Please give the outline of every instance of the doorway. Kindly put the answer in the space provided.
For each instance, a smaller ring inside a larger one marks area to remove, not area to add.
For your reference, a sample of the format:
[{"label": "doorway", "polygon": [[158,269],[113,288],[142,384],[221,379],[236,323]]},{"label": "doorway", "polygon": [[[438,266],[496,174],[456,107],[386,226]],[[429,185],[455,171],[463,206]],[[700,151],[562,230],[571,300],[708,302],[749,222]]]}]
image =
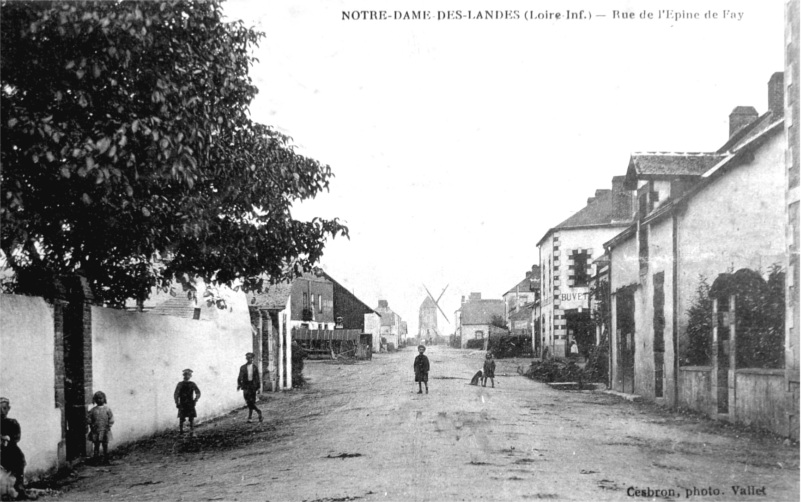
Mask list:
[{"label": "doorway", "polygon": [[634,285],[618,290],[616,296],[616,305],[618,361],[618,374],[620,375],[621,391],[627,393],[633,393],[635,381],[634,369],[635,363],[635,312]]}]

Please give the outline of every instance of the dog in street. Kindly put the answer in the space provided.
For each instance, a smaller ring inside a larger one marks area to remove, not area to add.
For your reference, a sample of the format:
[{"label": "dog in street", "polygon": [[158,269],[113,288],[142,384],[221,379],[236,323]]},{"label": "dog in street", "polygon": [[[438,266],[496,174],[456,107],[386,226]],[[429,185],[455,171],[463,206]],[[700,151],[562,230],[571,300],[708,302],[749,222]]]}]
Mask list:
[{"label": "dog in street", "polygon": [[484,371],[480,370],[472,377],[470,384],[471,385],[477,386],[482,379],[483,377],[483,372]]}]

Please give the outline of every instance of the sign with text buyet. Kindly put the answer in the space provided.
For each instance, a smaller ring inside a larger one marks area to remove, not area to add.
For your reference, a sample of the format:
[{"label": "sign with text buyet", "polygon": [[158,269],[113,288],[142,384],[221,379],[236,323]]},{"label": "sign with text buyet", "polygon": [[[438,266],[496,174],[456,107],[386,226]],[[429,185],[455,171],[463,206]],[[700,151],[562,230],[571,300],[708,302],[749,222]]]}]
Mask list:
[{"label": "sign with text buyet", "polygon": [[589,308],[589,288],[571,288],[566,290],[558,295],[559,301],[559,309],[564,310],[583,308]]}]

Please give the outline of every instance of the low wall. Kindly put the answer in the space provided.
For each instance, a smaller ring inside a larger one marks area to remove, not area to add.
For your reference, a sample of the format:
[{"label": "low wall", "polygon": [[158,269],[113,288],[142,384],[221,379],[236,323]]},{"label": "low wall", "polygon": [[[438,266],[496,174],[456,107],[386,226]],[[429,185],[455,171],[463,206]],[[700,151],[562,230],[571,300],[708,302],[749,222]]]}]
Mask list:
[{"label": "low wall", "polygon": [[767,430],[784,435],[790,435],[788,419],[788,394],[785,389],[785,370],[781,369],[774,370],[766,369],[741,369],[736,371],[736,418],[737,422]]},{"label": "low wall", "polygon": [[177,412],[173,397],[176,384],[182,380],[182,370],[190,367],[194,372],[193,379],[200,388],[202,396],[197,405],[198,421],[218,416],[243,403],[241,392],[235,391],[239,367],[245,362],[244,354],[252,350],[252,338],[249,314],[245,298],[243,294],[236,302],[229,302],[230,310],[221,310],[210,320],[192,320],[175,317],[123,311],[98,307],[92,307],[92,373],[93,391],[101,390],[106,393],[109,406],[115,414],[114,444],[134,440],[168,428],[177,428]]},{"label": "low wall", "polygon": [[40,298],[5,294],[0,296],[0,372],[0,396],[9,398],[11,407],[8,417],[16,419],[20,423],[22,432],[20,447],[26,456],[27,462],[26,473],[31,476],[55,468],[59,462],[59,448],[63,449],[62,436],[62,412],[55,400],[55,336],[53,307]]},{"label": "low wall", "polygon": [[716,403],[713,399],[712,388],[712,368],[707,366],[688,366],[679,368],[679,379],[678,406],[695,410],[706,414],[713,415],[717,414]]}]

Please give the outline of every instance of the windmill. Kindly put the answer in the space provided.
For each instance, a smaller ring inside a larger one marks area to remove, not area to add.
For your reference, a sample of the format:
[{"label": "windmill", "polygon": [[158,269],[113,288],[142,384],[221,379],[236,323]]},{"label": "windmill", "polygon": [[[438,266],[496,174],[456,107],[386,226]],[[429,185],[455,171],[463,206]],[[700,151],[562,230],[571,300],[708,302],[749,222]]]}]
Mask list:
[{"label": "windmill", "polygon": [[423,285],[424,289],[428,295],[420,306],[418,335],[420,339],[427,339],[432,337],[441,335],[437,327],[437,309],[441,313],[447,322],[450,323],[447,316],[438,303],[447,289],[448,285],[443,289],[439,296],[435,299],[427,287]]},{"label": "windmill", "polygon": [[441,308],[438,303],[444,294],[444,293],[447,289],[449,285],[449,284],[443,289],[439,296],[436,300],[434,300],[433,296],[424,284],[423,285],[423,286],[427,293],[429,298],[434,302],[434,304],[449,324],[450,322],[447,317],[447,316]]}]

